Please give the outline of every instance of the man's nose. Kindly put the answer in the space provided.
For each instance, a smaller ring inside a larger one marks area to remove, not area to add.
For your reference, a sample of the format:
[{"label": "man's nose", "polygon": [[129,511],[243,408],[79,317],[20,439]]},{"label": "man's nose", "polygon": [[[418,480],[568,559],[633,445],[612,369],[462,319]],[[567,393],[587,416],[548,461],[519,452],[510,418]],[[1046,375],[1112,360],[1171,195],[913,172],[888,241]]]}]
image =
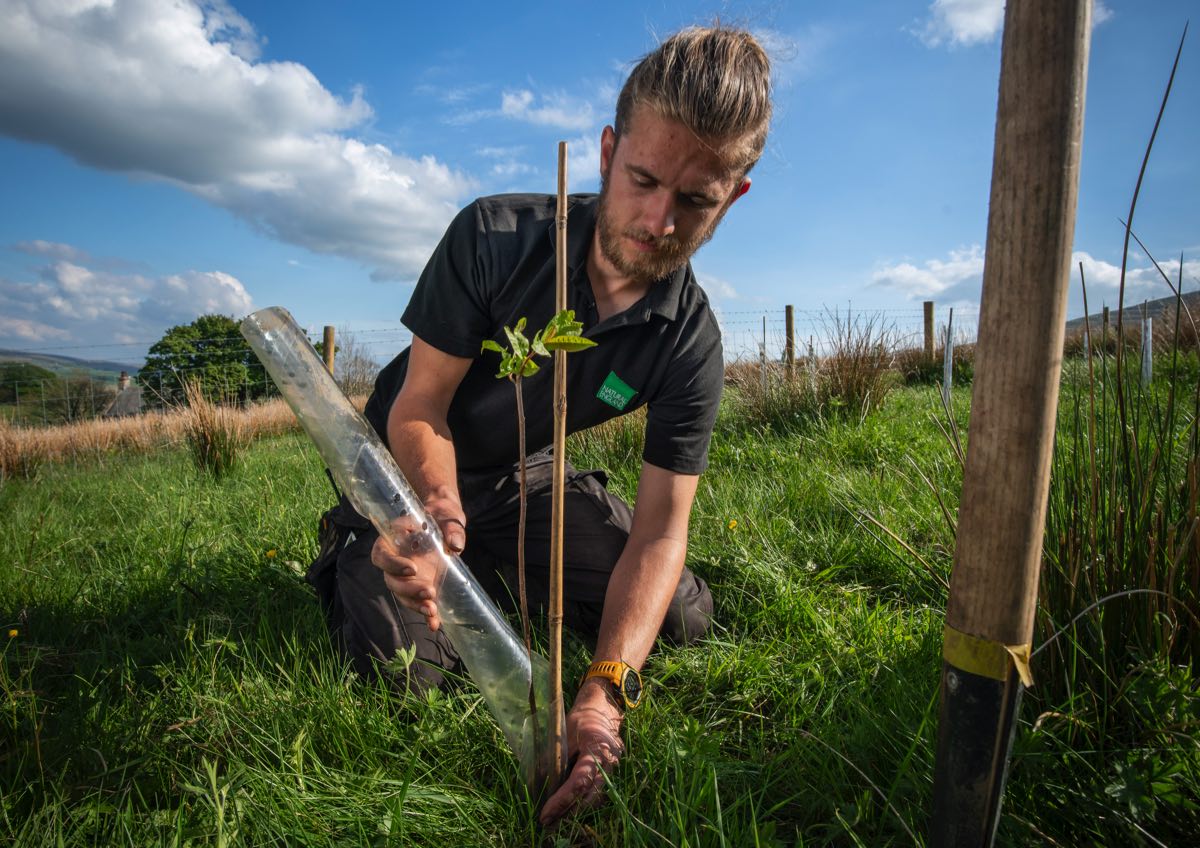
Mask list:
[{"label": "man's nose", "polygon": [[643,214],[643,224],[646,230],[656,238],[660,238],[672,234],[675,228],[675,208],[674,199],[669,192],[657,192],[648,202]]}]

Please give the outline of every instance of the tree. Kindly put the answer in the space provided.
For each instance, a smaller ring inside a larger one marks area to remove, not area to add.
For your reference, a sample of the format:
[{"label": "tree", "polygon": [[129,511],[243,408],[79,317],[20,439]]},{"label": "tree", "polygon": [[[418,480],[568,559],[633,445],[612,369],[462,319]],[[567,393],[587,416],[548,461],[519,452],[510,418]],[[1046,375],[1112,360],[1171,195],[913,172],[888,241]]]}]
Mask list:
[{"label": "tree", "polygon": [[57,380],[57,376],[54,372],[28,362],[0,362],[0,403],[12,403],[24,398],[38,396],[44,382]]},{"label": "tree", "polygon": [[46,423],[55,424],[89,420],[100,415],[117,394],[112,382],[97,381],[84,372],[75,372],[58,378],[45,384],[46,392],[43,405]]},{"label": "tree", "polygon": [[173,326],[149,350],[146,362],[136,378],[145,391],[148,407],[185,403],[184,381],[195,381],[208,399],[225,402],[250,400],[265,396],[270,386],[269,378],[239,330],[239,322],[229,316],[216,314],[199,316],[191,324]]},{"label": "tree", "polygon": [[344,393],[351,397],[366,395],[372,391],[375,379],[381,367],[370,355],[369,351],[348,328],[343,327],[338,330],[338,343],[335,347],[335,376]]}]

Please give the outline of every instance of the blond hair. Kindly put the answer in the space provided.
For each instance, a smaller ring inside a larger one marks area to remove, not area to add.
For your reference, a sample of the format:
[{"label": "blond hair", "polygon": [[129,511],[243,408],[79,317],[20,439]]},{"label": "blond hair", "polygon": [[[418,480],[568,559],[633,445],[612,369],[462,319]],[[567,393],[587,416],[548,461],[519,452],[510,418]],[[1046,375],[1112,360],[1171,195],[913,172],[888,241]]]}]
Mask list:
[{"label": "blond hair", "polygon": [[755,165],[764,148],[772,110],[770,95],[770,62],[764,50],[749,32],[719,27],[706,28],[692,27],[675,34],[639,62],[624,85],[617,101],[615,128],[618,139],[628,129],[635,106],[645,105],[664,117],[679,121],[718,153],[731,171],[743,176]]}]

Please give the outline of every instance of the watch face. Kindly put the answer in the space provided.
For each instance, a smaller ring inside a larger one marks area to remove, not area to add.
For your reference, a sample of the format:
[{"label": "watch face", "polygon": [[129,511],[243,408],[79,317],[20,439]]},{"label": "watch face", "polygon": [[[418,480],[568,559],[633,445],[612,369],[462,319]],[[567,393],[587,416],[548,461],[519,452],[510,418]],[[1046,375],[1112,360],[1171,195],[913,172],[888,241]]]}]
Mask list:
[{"label": "watch face", "polygon": [[630,667],[623,676],[621,687],[624,695],[631,705],[637,705],[640,700],[642,693],[642,687],[640,679],[637,673]]}]

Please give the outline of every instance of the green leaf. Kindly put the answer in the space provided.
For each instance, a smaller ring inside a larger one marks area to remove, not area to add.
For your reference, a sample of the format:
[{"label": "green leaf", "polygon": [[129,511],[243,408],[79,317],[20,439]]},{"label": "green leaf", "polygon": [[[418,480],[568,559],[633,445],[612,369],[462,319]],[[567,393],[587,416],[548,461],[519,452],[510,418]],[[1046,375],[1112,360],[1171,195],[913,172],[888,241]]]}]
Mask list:
[{"label": "green leaf", "polygon": [[528,377],[540,370],[540,366],[532,359],[528,359],[524,361],[524,366],[521,375],[523,377]]},{"label": "green leaf", "polygon": [[576,335],[564,335],[545,342],[545,347],[554,350],[563,350],[567,352],[578,352],[596,346],[596,341]]},{"label": "green leaf", "polygon": [[521,333],[521,328],[524,323],[524,319],[518,322],[517,328],[504,327],[504,331],[509,341],[513,353],[523,358],[529,352],[529,340]]},{"label": "green leaf", "polygon": [[538,332],[534,337],[531,344],[533,352],[541,356],[549,356],[550,353],[543,341],[544,330]]},{"label": "green leaf", "polygon": [[563,336],[577,336],[582,330],[582,324],[574,320],[575,315],[574,310],[567,309],[561,311],[552,317],[548,323],[545,332],[546,340]]},{"label": "green leaf", "polygon": [[521,357],[518,357],[513,354],[508,352],[504,352],[501,362],[500,368],[497,374],[497,378],[508,377],[516,371],[521,362]]},{"label": "green leaf", "polygon": [[504,348],[495,341],[491,339],[487,339],[482,342],[481,348],[481,352],[487,350],[493,351],[503,355],[505,352]]}]

